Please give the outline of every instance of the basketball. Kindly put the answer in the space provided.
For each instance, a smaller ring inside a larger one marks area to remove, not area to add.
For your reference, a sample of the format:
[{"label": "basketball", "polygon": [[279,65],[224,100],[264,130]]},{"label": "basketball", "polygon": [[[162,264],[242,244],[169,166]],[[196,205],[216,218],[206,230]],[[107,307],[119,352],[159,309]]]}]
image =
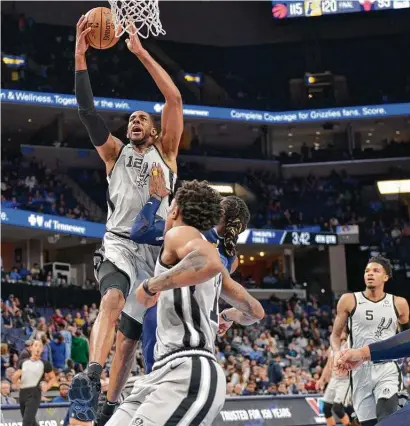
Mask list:
[{"label": "basketball", "polygon": [[88,27],[93,28],[87,36],[87,41],[90,45],[92,47],[96,49],[107,49],[113,46],[118,42],[119,38],[115,37],[115,28],[110,8],[98,7],[89,11],[86,15],[88,19]]}]

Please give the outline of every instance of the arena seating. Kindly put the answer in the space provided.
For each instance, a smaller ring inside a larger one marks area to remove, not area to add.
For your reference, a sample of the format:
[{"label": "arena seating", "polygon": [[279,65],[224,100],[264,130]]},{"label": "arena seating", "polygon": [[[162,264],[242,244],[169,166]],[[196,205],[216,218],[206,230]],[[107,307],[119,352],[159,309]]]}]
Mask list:
[{"label": "arena seating", "polygon": [[[304,43],[291,43],[257,46],[225,47],[222,54],[220,48],[162,41],[157,44],[186,71],[202,72],[211,76],[229,93],[231,99],[226,99],[225,104],[238,107],[277,110],[292,108],[289,94],[289,78],[302,78],[308,66],[303,59],[306,55]],[[386,102],[398,102],[410,100],[410,93],[405,69],[409,67],[409,59],[402,56],[406,41],[405,34],[376,37],[360,37],[346,47],[346,40],[318,40],[323,70],[332,70],[333,74],[346,76],[350,89],[349,105],[379,104]],[[26,54],[29,67],[17,75],[2,67],[2,87],[68,93],[73,91],[73,70],[74,28],[37,23],[29,17],[13,17],[2,14],[2,26],[10,37],[5,38],[2,48],[3,52],[17,55]],[[88,62],[96,95],[158,101],[160,93],[150,78],[127,51],[124,43],[118,43],[114,48],[100,52],[90,49]],[[181,88],[186,102],[192,101],[190,92]],[[400,67],[380,67],[380,63],[392,64],[401,63]],[[322,106],[333,106],[331,99],[324,99]],[[263,67],[253,65],[263,60]],[[218,97],[218,106],[224,101]],[[104,78],[99,71],[105,69]],[[223,56],[223,61],[214,59]]]},{"label": "arena seating", "polygon": [[90,219],[88,211],[76,201],[68,187],[64,185],[60,178],[55,174],[41,162],[25,160],[18,151],[2,149],[1,205],[4,207],[23,209],[41,213],[57,215],[86,220]]}]

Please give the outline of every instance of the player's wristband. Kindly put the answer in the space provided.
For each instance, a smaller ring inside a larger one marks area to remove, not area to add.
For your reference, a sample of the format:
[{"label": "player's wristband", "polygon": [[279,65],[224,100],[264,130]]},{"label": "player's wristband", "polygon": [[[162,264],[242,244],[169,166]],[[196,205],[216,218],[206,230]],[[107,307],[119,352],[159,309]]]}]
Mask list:
[{"label": "player's wristband", "polygon": [[152,293],[149,289],[148,285],[149,279],[147,279],[143,281],[142,285],[143,289],[146,293],[148,296],[152,297],[156,295],[156,293]]},{"label": "player's wristband", "polygon": [[225,312],[222,312],[221,315],[222,319],[227,322],[233,322],[232,320],[228,318]]}]

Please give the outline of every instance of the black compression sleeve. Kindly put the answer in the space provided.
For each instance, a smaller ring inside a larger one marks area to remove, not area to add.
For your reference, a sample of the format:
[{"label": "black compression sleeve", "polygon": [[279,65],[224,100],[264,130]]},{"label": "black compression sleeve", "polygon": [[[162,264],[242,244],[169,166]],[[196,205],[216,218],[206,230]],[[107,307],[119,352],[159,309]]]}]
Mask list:
[{"label": "black compression sleeve", "polygon": [[105,144],[108,138],[110,133],[103,119],[97,112],[95,107],[91,85],[87,69],[86,70],[75,71],[75,92],[78,105],[78,109],[80,118],[87,130],[90,138],[94,146],[101,146]]}]

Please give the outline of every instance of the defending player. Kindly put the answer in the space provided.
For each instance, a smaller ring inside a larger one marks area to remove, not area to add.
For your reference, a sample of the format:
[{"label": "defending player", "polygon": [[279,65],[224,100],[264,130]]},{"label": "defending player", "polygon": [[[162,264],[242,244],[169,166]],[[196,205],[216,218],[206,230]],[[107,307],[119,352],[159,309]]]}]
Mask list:
[{"label": "defending player", "polygon": [[[328,384],[325,391],[323,399],[324,401],[324,413],[327,426],[336,426],[336,421],[332,413],[332,409],[343,425],[349,425],[350,422],[349,417],[346,413],[344,407],[349,389],[349,378],[347,372],[343,374],[333,374],[333,354],[331,348],[329,348],[327,362],[320,378],[316,385],[317,390],[323,391],[326,383]],[[346,333],[342,333],[341,342],[342,348],[346,343],[347,338]]]},{"label": "defending player", "polygon": [[[100,285],[102,297],[99,314],[94,324],[90,340],[90,358],[87,373],[75,376],[69,395],[72,402],[71,411],[72,418],[83,421],[94,421],[100,392],[100,375],[113,342],[116,322],[123,309],[119,330],[117,337],[116,352],[110,371],[110,381],[116,381],[123,385],[129,375],[135,345],[140,336],[142,318],[144,311],[136,302],[134,293],[139,283],[153,274],[158,248],[136,244],[129,239],[133,220],[149,198],[148,185],[149,172],[154,163],[165,170],[167,188],[171,193],[175,184],[177,168],[176,160],[179,143],[183,129],[183,119],[181,95],[169,76],[141,45],[137,35],[132,36],[126,41],[128,49],[136,55],[151,75],[166,100],[162,111],[161,130],[159,135],[150,114],[143,111],[136,111],[130,116],[126,135],[129,143],[125,145],[118,139],[111,135],[104,122],[95,109],[85,56],[88,46],[85,38],[88,33],[86,16],[78,21],[75,60],[75,84],[80,117],[88,132],[91,140],[106,165],[108,185],[107,197],[108,205],[108,218],[102,248],[95,256],[95,273]],[[158,210],[160,216],[165,217],[169,208],[169,197],[164,197]],[[117,399],[114,394],[107,397]]]},{"label": "defending player", "polygon": [[153,306],[158,300],[157,323],[157,343],[155,349],[155,362],[152,373],[136,379],[132,393],[116,411],[107,426],[139,424],[146,426],[159,426],[167,424],[210,425],[224,404],[226,381],[223,370],[217,363],[214,355],[216,334],[218,329],[218,300],[223,279],[222,297],[235,307],[229,313],[229,318],[239,323],[248,325],[261,319],[265,315],[262,306],[239,285],[232,280],[220,260],[218,252],[213,245],[206,240],[199,230],[208,228],[209,223],[218,224],[221,212],[220,199],[212,189],[203,182],[194,181],[185,183],[177,192],[166,221],[164,244],[155,269],[155,277],[144,281],[137,290],[137,299],[146,306]]},{"label": "defending player", "polygon": [[[392,270],[390,262],[382,256],[377,256],[370,259],[366,267],[364,277],[366,288],[364,292],[343,295],[338,303],[336,317],[331,338],[331,345],[334,352],[335,369],[340,357],[341,335],[347,320],[351,348],[357,348],[395,336],[399,324],[404,328],[408,328],[409,316],[409,307],[405,299],[384,292],[384,286],[391,276]],[[379,364],[370,362],[352,373],[351,377],[353,406],[362,426],[372,426],[398,409],[398,393],[401,389],[402,383],[402,376],[398,365],[394,362],[387,362]]]},{"label": "defending player", "polygon": [[[236,253],[236,245],[239,234],[246,229],[250,219],[250,214],[246,203],[238,197],[234,196],[223,197],[221,202],[221,206],[223,210],[223,214],[217,226],[210,230],[202,233],[208,241],[214,244],[218,251],[222,262],[226,269],[232,274],[236,269],[238,264]],[[159,170],[156,176],[154,169],[150,179],[151,192],[153,195],[137,217],[131,232],[131,238],[138,243],[145,243],[155,245],[159,245],[163,243],[163,238],[165,226],[165,221],[157,217],[156,213],[158,206],[158,194],[165,194],[164,178]],[[155,305],[145,312],[143,327],[143,352],[145,364],[145,369],[147,373],[151,372],[154,361],[154,348],[156,341],[156,333],[157,305]],[[220,322],[228,322],[231,327],[232,321],[227,321],[227,316],[222,312],[222,317]]]}]

